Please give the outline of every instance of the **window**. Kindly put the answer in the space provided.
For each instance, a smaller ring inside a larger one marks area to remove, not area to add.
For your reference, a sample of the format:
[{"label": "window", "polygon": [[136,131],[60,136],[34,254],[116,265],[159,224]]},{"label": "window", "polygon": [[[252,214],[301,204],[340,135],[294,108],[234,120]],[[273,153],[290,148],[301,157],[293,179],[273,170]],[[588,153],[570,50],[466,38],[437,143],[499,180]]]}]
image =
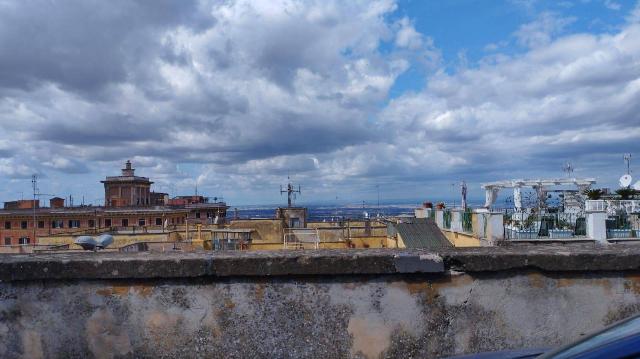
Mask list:
[{"label": "window", "polygon": [[6,221],[5,224],[5,229],[11,229],[11,223],[10,221]]},{"label": "window", "polygon": [[20,245],[24,245],[29,244],[30,240],[29,237],[23,237],[19,239],[19,243]]},{"label": "window", "polygon": [[45,222],[43,221],[38,221],[38,228],[45,228]]},{"label": "window", "polygon": [[201,218],[200,212],[199,211],[195,213],[195,217],[199,219],[200,218]]},{"label": "window", "polygon": [[162,225],[162,219],[160,218],[155,218],[155,225]]},{"label": "window", "polygon": [[4,240],[4,244],[7,245],[11,245],[11,237],[5,237]]},{"label": "window", "polygon": [[144,218],[140,218],[138,222],[138,225],[141,226],[145,226],[146,224],[146,222]]},{"label": "window", "polygon": [[112,226],[112,222],[111,219],[105,219],[104,223],[105,225],[105,227],[110,227]]},{"label": "window", "polygon": [[64,227],[63,222],[63,220],[53,220],[52,223],[52,228],[62,228]]},{"label": "window", "polygon": [[88,226],[91,228],[95,227],[95,220],[91,219],[89,219],[88,222]]},{"label": "window", "polygon": [[27,229],[28,225],[28,222],[26,221],[22,221],[21,224],[21,229]]},{"label": "window", "polygon": [[80,226],[80,221],[78,220],[70,220],[68,221],[69,225],[69,228],[79,228]]},{"label": "window", "polygon": [[129,225],[128,220],[129,219],[123,219],[121,220],[121,224],[123,227],[127,227]]}]

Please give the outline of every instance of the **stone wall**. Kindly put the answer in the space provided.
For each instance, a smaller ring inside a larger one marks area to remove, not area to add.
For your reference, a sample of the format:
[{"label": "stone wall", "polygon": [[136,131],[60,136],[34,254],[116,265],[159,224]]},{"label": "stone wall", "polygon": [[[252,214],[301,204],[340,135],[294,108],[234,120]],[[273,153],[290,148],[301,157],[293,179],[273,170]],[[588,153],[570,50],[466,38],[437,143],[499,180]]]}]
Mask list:
[{"label": "stone wall", "polygon": [[114,358],[119,357],[221,357],[230,358],[283,357],[338,358],[361,357],[374,358],[439,357],[458,353],[509,348],[559,345],[640,311],[640,248],[619,246],[607,248],[485,248],[453,250],[436,254],[412,250],[342,250],[204,253],[86,253],[51,255],[4,255],[0,261],[0,358],[74,357]]}]

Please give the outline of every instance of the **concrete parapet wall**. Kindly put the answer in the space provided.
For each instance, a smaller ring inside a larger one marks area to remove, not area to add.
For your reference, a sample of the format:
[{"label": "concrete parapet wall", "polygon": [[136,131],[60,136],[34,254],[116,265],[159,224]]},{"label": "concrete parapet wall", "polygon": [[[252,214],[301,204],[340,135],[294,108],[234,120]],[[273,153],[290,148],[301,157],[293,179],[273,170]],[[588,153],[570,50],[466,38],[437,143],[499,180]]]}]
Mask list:
[{"label": "concrete parapet wall", "polygon": [[441,231],[450,242],[456,247],[477,247],[481,246],[481,242],[479,238],[470,233],[459,232],[455,232],[451,230],[442,229]]},{"label": "concrete parapet wall", "polygon": [[34,357],[315,357],[332,358],[365,357],[434,357],[465,352],[535,346],[553,346],[576,339],[583,334],[640,311],[640,247],[560,249],[539,246],[534,248],[479,248],[432,253],[413,250],[342,250],[200,253],[86,253],[51,255],[5,255],[0,263],[0,358]]},{"label": "concrete parapet wall", "polygon": [[282,219],[253,219],[251,220],[232,220],[230,223],[229,228],[234,229],[253,229],[256,231],[252,233],[252,240],[256,242],[264,241],[265,242],[282,242],[284,233],[283,231],[284,223]]}]

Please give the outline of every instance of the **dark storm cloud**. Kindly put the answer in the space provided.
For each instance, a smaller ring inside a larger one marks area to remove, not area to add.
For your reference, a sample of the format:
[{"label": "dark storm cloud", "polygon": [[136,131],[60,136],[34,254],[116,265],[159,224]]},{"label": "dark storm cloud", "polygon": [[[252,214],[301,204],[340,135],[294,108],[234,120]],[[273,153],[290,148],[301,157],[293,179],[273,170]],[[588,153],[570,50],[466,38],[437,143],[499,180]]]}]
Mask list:
[{"label": "dark storm cloud", "polygon": [[110,114],[102,114],[94,118],[86,119],[80,119],[75,122],[52,121],[39,128],[34,128],[32,133],[37,140],[64,144],[69,145],[101,145],[105,146],[116,145],[121,145],[131,142],[142,141],[157,142],[162,142],[162,131],[151,122],[142,122],[138,119],[132,118],[124,115]]}]

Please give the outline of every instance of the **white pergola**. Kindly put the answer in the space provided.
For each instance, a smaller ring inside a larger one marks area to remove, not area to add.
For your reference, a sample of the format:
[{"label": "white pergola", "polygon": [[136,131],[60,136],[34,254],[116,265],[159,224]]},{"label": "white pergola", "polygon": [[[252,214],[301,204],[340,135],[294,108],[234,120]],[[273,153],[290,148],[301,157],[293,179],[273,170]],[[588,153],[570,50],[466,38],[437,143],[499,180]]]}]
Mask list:
[{"label": "white pergola", "polygon": [[546,198],[546,187],[565,185],[574,185],[581,192],[597,182],[594,178],[586,178],[582,179],[574,178],[565,178],[563,179],[521,179],[507,180],[488,183],[483,184],[482,187],[485,191],[485,208],[491,207],[494,203],[500,190],[506,188],[513,188],[514,205],[517,211],[522,210],[522,201],[521,188],[528,187],[535,189],[539,199],[542,201]]}]

